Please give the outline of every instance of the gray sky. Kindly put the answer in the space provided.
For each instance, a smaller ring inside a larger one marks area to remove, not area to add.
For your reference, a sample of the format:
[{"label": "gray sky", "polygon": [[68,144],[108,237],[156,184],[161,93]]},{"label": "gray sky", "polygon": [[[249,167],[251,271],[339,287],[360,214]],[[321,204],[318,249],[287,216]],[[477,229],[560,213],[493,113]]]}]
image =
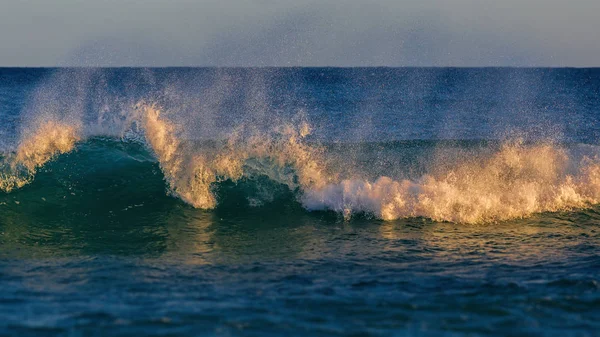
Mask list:
[{"label": "gray sky", "polygon": [[600,0],[361,0],[281,1],[267,0],[35,0],[0,0],[0,66],[346,66],[600,66]]}]

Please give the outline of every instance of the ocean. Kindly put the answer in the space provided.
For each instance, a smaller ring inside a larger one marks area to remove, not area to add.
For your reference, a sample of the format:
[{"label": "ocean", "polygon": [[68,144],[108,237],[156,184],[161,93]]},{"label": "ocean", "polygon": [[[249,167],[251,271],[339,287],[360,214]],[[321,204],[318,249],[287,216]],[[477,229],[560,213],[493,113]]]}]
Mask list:
[{"label": "ocean", "polygon": [[1,68],[0,73],[0,335],[31,336],[211,336],[600,336],[600,69],[481,68]]}]

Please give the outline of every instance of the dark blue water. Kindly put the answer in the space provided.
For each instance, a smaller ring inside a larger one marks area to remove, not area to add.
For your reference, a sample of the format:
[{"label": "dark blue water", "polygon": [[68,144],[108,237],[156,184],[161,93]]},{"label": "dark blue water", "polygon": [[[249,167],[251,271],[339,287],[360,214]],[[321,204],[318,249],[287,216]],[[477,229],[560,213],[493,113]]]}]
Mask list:
[{"label": "dark blue water", "polygon": [[[378,68],[346,69],[175,69],[0,69],[0,182],[0,256],[0,335],[36,336],[77,335],[215,335],[490,336],[600,336],[600,187],[596,173],[600,139],[600,69],[400,69]],[[167,143],[178,142],[173,161],[154,138],[162,129],[151,127],[141,105],[161,108],[160,120],[172,125]],[[201,172],[217,175],[209,184],[214,207],[198,207],[186,193],[203,194],[194,185]],[[308,163],[295,161],[302,154],[326,173],[326,185],[303,181]],[[241,159],[241,176],[227,173],[211,161],[225,154]],[[73,146],[53,153],[46,147],[72,126]],[[26,164],[35,157],[26,145],[52,155],[32,169]],[[186,171],[201,159],[210,171]],[[389,178],[380,190],[373,187],[381,176]],[[306,123],[312,132],[305,136],[301,131]],[[48,120],[60,123],[43,130]],[[10,185],[18,177],[24,185]]]}]

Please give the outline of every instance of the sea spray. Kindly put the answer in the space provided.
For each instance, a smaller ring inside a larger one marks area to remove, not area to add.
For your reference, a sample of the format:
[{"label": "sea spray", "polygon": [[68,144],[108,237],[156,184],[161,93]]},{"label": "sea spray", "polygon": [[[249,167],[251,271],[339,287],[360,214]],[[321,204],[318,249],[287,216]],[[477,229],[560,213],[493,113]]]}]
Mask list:
[{"label": "sea spray", "polygon": [[25,134],[22,138],[15,152],[3,157],[0,169],[0,189],[6,192],[10,192],[14,189],[23,187],[33,179],[37,169],[58,155],[70,152],[74,147],[76,142],[80,140],[80,132],[78,128],[72,125],[58,121],[49,120],[42,123]]},{"label": "sea spray", "polygon": [[216,201],[210,189],[212,183],[216,181],[216,176],[204,163],[203,158],[199,155],[191,154],[185,151],[176,135],[176,129],[174,125],[166,120],[162,119],[160,115],[161,111],[153,105],[139,104],[135,108],[141,112],[141,123],[143,127],[145,139],[157,158],[170,188],[171,193],[195,207],[202,208],[212,208],[216,205]]},{"label": "sea spray", "polygon": [[468,223],[492,222],[525,217],[540,212],[566,210],[585,207],[598,203],[600,189],[599,178],[600,166],[597,159],[586,157],[576,164],[564,148],[553,144],[525,144],[521,141],[511,141],[506,143],[495,153],[489,157],[476,157],[466,162],[460,163],[441,174],[427,174],[416,180],[396,180],[383,176],[373,181],[358,178],[348,179],[320,188],[305,191],[302,201],[308,210],[332,210],[343,213],[347,217],[357,213],[368,213],[385,220],[420,216],[435,220]]},{"label": "sea spray", "polygon": [[[218,206],[214,185],[227,180],[235,182],[241,179],[261,175],[286,186],[294,192],[299,202],[308,210],[330,210],[341,213],[347,219],[358,213],[370,214],[384,220],[412,217],[426,217],[434,220],[468,223],[492,222],[525,217],[541,212],[584,208],[600,202],[600,164],[595,156],[576,157],[565,147],[551,143],[526,143],[521,140],[506,141],[496,150],[486,153],[475,153],[450,165],[446,163],[431,163],[432,167],[444,167],[427,173],[416,179],[399,179],[384,175],[374,179],[366,178],[369,172],[356,171],[349,177],[345,174],[355,163],[342,161],[333,166],[326,147],[305,141],[311,130],[308,122],[274,124],[270,129],[245,128],[241,125],[225,139],[208,146],[181,138],[181,126],[169,119],[163,108],[156,104],[140,102],[131,111],[127,119],[129,128],[136,128],[156,158],[163,173],[170,194],[197,208],[210,209]],[[57,156],[73,150],[77,142],[82,140],[82,130],[70,124],[49,120],[24,133],[16,151],[4,156],[0,188],[7,193],[30,182],[40,166]]]},{"label": "sea spray", "polygon": [[[419,216],[437,220],[470,223],[490,222],[530,216],[535,213],[587,207],[600,202],[600,166],[594,153],[584,156],[575,155],[570,147],[551,142],[530,143],[512,139],[499,147],[491,146],[484,151],[448,160],[454,153],[418,160],[428,161],[427,168],[417,174],[402,172],[412,170],[402,148],[375,155],[364,153],[371,148],[361,137],[355,151],[339,152],[327,145],[336,134],[349,132],[348,117],[336,113],[350,111],[356,101],[355,91],[343,89],[332,110],[325,109],[329,123],[320,123],[317,117],[310,123],[304,112],[294,114],[306,106],[311,115],[318,115],[325,96],[315,96],[300,100],[284,96],[303,92],[303,86],[281,90],[287,79],[278,73],[288,71],[220,70],[195,76],[190,70],[166,76],[149,70],[87,70],[59,70],[38,89],[30,103],[21,114],[21,134],[12,151],[2,153],[0,161],[0,189],[5,192],[13,191],[31,182],[41,166],[96,136],[113,137],[127,142],[131,139],[142,141],[156,159],[163,173],[167,192],[194,207],[206,209],[218,207],[220,200],[214,189],[227,180],[234,183],[262,176],[287,187],[297,202],[309,210],[330,210],[343,214],[345,218],[364,213],[386,220]],[[396,119],[406,114],[382,114],[410,101],[396,99],[399,89],[390,91],[386,108],[355,116],[361,126],[366,117],[371,122],[358,133],[374,131],[402,138],[402,122]],[[292,78],[302,84],[300,80],[323,81],[321,75]],[[519,116],[503,110],[501,120],[512,120]],[[488,127],[505,133],[514,124]],[[420,132],[411,137],[416,144],[429,134]],[[467,129],[471,138],[476,130],[489,130],[478,125]],[[385,93],[369,86],[362,87],[365,93]],[[342,138],[340,143],[356,141],[354,137]],[[318,135],[308,142],[313,126]],[[441,143],[440,154],[448,151]],[[437,120],[434,108],[430,120]]]},{"label": "sea spray", "polygon": [[[269,161],[272,165],[261,165],[257,172],[294,189],[306,190],[325,186],[329,178],[325,172],[321,147],[306,144],[303,139],[311,132],[308,124],[304,121],[297,127],[288,124],[276,125],[270,130],[257,132],[254,128],[249,133],[241,126],[216,148],[194,148],[179,139],[176,126],[161,116],[161,109],[153,104],[141,103],[135,106],[140,115],[145,137],[149,146],[156,155],[172,193],[193,206],[206,209],[216,207],[217,201],[211,190],[213,184],[218,181],[227,180],[237,181],[245,174],[244,167],[250,165],[249,161]],[[291,171],[284,173],[287,167],[291,167]]]}]

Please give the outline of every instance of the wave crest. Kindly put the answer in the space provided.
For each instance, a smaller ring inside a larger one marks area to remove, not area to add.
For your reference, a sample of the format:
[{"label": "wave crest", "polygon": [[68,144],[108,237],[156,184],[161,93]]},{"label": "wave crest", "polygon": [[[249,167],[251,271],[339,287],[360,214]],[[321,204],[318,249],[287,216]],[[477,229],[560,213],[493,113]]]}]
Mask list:
[{"label": "wave crest", "polygon": [[[248,175],[264,175],[296,192],[297,199],[307,210],[333,210],[348,218],[358,213],[368,213],[386,221],[408,217],[426,217],[434,220],[468,223],[492,222],[525,217],[541,212],[584,208],[600,202],[600,164],[596,157],[584,156],[578,159],[566,148],[552,143],[527,144],[519,140],[505,143],[493,153],[475,154],[455,164],[431,163],[434,170],[416,179],[396,179],[386,176],[373,179],[365,179],[369,172],[357,173],[350,177],[340,178],[355,170],[349,158],[333,168],[325,147],[309,143],[306,139],[310,132],[310,125],[303,119],[290,123],[277,123],[261,131],[243,124],[221,141],[198,143],[181,137],[186,126],[174,123],[159,105],[142,102],[136,105],[127,119],[127,128],[141,131],[141,136],[158,161],[168,187],[169,193],[196,208],[209,209],[216,207],[218,202],[213,190],[215,183],[226,180],[236,181]],[[48,120],[25,132],[15,152],[4,156],[0,169],[0,189],[9,192],[30,182],[39,168],[54,157],[73,150],[76,143],[84,138],[82,128],[65,122]]]},{"label": "wave crest", "polygon": [[[305,144],[303,140],[309,133],[310,129],[306,122],[301,123],[299,129],[289,125],[282,125],[265,132],[252,132],[248,135],[242,127],[237,130],[221,145],[211,148],[192,148],[177,137],[177,127],[166,119],[161,117],[161,109],[155,105],[142,103],[135,106],[141,116],[145,139],[158,159],[170,188],[171,193],[195,207],[207,209],[216,207],[217,201],[211,189],[212,183],[222,180],[238,181],[244,174],[244,165],[252,166],[251,159],[271,159],[276,165],[257,168],[261,164],[255,162],[255,167],[263,174],[292,188],[307,189],[324,186],[328,180],[321,159],[321,148]],[[282,174],[281,169],[288,167],[294,168],[292,173]]]},{"label": "wave crest", "polygon": [[42,123],[25,134],[22,138],[17,148],[15,153],[10,154],[3,158],[0,171],[0,190],[8,192],[24,186],[32,180],[38,168],[42,166],[56,156],[65,153],[70,152],[81,138],[78,128],[65,122],[49,120]]},{"label": "wave crest", "polygon": [[585,157],[577,166],[563,148],[549,144],[525,145],[521,140],[504,144],[498,152],[487,158],[475,157],[444,173],[425,175],[417,180],[394,180],[388,177],[381,177],[373,181],[358,179],[349,179],[317,189],[308,190],[303,197],[303,204],[310,210],[332,210],[343,213],[347,217],[360,212],[370,213],[384,220],[421,216],[435,220],[468,223],[492,222],[524,217],[541,212],[566,210],[587,207],[600,201],[600,166],[597,159]]}]

